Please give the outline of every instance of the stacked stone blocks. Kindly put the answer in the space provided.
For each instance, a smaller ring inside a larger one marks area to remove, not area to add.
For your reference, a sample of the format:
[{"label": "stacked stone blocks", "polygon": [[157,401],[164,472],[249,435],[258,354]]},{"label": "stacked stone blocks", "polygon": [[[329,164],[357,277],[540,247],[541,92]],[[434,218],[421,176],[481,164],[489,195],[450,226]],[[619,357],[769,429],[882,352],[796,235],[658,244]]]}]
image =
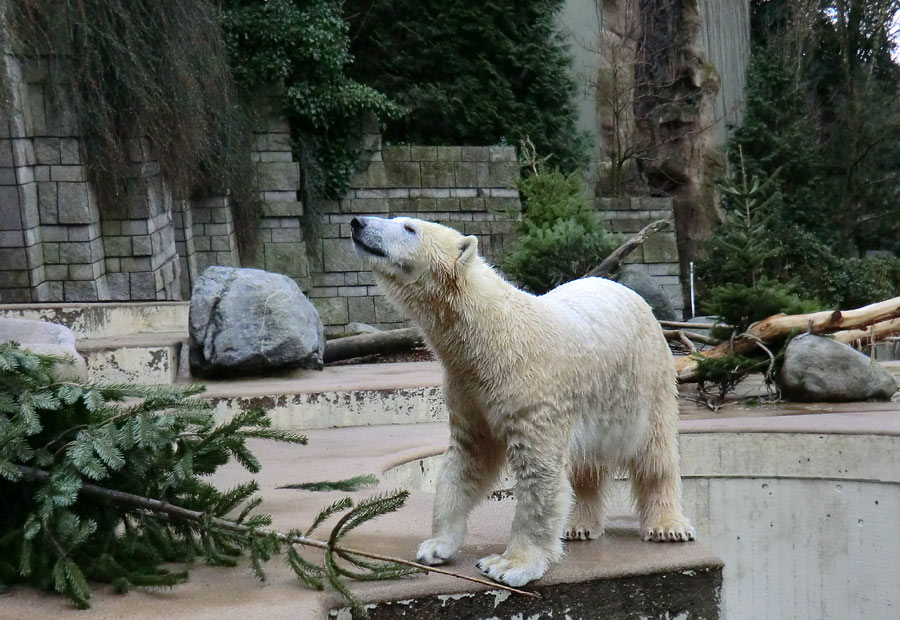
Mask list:
[{"label": "stacked stone blocks", "polygon": [[[340,200],[322,201],[316,205],[318,220],[316,231],[317,247],[310,252],[312,269],[308,294],[319,310],[329,333],[342,333],[347,323],[362,322],[385,328],[401,327],[407,322],[383,297],[374,282],[372,275],[358,257],[350,239],[350,220],[357,215],[375,215],[385,217],[405,216],[438,222],[479,238],[479,250],[489,263],[498,264],[505,249],[515,236],[521,213],[518,191],[514,188],[520,172],[513,147],[429,147],[405,146],[383,146],[379,151],[369,150],[367,164],[352,180],[349,192]],[[377,149],[380,142],[370,138],[370,144]]]},{"label": "stacked stone blocks", "polygon": [[[678,251],[674,226],[670,225],[668,229],[654,234],[628,256],[624,262],[628,264],[638,264],[667,294],[673,307],[679,315],[683,312],[684,306],[681,283]],[[662,219],[673,223],[674,215],[672,199],[667,197],[625,197],[621,198],[600,198],[596,200],[596,207],[613,232],[632,235],[653,222]]]}]

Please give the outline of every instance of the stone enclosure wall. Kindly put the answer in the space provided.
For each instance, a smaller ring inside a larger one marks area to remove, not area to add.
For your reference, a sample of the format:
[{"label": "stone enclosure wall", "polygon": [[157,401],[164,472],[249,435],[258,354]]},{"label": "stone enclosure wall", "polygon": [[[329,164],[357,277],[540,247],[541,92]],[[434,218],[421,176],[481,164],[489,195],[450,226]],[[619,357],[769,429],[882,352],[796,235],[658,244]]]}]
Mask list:
[{"label": "stone enclosure wall", "polygon": [[[478,237],[481,254],[492,264],[498,264],[514,237],[521,211],[516,184],[519,172],[514,148],[506,146],[475,147],[383,145],[376,130],[364,134],[361,166],[344,198],[305,205],[299,201],[300,169],[292,154],[289,124],[278,114],[272,93],[261,97],[262,122],[255,130],[253,158],[261,203],[256,251],[243,257],[239,251],[231,206],[227,195],[192,199],[171,195],[147,140],[133,140],[130,149],[133,178],[124,201],[109,213],[100,209],[90,180],[75,115],[52,91],[66,76],[55,75],[54,65],[41,58],[22,59],[6,52],[3,67],[12,97],[0,123],[0,303],[178,300],[187,299],[199,274],[210,265],[251,266],[285,274],[295,279],[317,307],[329,333],[345,332],[348,323],[363,322],[386,328],[404,325],[404,319],[381,297],[370,272],[362,267],[349,238],[349,222],[355,215],[408,216],[439,222]],[[671,205],[661,198],[597,202],[615,231],[635,232],[649,219],[671,218]],[[677,272],[667,236],[659,236],[630,260],[647,260],[649,272],[667,289],[677,289]]]}]

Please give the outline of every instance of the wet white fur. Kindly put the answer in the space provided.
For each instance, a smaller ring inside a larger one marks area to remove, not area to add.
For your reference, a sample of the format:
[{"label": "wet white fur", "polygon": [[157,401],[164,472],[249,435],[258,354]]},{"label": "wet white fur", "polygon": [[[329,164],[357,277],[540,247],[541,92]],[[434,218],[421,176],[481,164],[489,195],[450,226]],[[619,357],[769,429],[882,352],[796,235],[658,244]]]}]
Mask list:
[{"label": "wet white fur", "polygon": [[365,225],[357,239],[387,254],[383,258],[362,250],[386,296],[418,324],[445,368],[445,395],[450,414],[451,441],[439,477],[434,509],[433,537],[420,545],[419,560],[434,565],[449,560],[463,541],[468,513],[491,489],[503,461],[508,461],[517,479],[515,494],[518,501],[506,552],[480,560],[478,567],[488,576],[516,587],[538,578],[563,554],[561,539],[594,539],[603,533],[603,487],[619,469],[632,477],[644,540],[665,541],[693,540],[695,533],[682,513],[676,429],[677,399],[674,364],[660,327],[643,299],[625,287],[606,279],[590,278],[567,283],[542,296],[529,295],[504,281],[477,254],[477,239],[439,225],[406,218],[361,218]]}]

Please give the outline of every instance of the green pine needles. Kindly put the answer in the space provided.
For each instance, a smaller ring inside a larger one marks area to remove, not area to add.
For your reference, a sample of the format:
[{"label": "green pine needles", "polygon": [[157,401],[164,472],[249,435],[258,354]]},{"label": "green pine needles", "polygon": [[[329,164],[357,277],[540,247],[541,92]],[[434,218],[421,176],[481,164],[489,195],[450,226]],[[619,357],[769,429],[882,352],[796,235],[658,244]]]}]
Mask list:
[{"label": "green pine needles", "polygon": [[[247,411],[217,425],[207,401],[196,398],[205,388],[197,385],[152,387],[122,384],[86,384],[58,379],[55,370],[65,359],[32,353],[13,343],[0,344],[0,495],[5,501],[0,517],[0,589],[22,582],[61,593],[80,609],[89,607],[91,595],[89,580],[111,583],[119,593],[135,587],[166,588],[186,581],[187,571],[162,568],[164,562],[190,563],[199,559],[217,566],[236,566],[240,555],[247,554],[254,574],[264,579],[263,563],[286,549],[286,560],[303,583],[321,590],[328,585],[340,593],[357,612],[365,612],[341,579],[388,579],[411,574],[418,570],[387,561],[373,562],[335,546],[345,534],[371,519],[396,510],[405,502],[407,491],[371,497],[354,506],[348,497],[322,510],[308,530],[283,533],[270,530],[271,516],[254,511],[261,502],[255,481],[222,491],[210,483],[207,477],[232,458],[253,474],[261,465],[245,443],[252,438],[306,444],[305,436],[271,428],[271,421],[262,409]],[[328,517],[344,511],[326,543],[308,538]],[[320,566],[301,556],[298,545],[324,548],[324,564]]]}]

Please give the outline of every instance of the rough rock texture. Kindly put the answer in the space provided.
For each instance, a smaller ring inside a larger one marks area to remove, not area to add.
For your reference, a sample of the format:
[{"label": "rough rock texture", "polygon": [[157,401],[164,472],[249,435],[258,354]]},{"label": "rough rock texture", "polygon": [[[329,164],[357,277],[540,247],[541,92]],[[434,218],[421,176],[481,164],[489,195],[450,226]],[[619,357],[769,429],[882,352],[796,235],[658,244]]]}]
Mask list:
[{"label": "rough rock texture", "polygon": [[205,270],[193,288],[189,318],[191,372],[195,375],[212,377],[239,374],[258,374],[267,370],[294,367],[321,369],[325,342],[323,325],[315,308],[303,294],[296,283],[286,276],[255,269],[212,266]]},{"label": "rough rock texture", "polygon": [[659,320],[676,320],[676,314],[668,296],[664,291],[640,266],[624,265],[620,271],[617,281],[640,295],[652,307],[655,317]]},{"label": "rough rock texture", "polygon": [[13,318],[2,318],[0,322],[0,342],[16,341],[23,347],[38,353],[73,357],[74,364],[59,364],[56,369],[61,378],[77,380],[87,380],[87,369],[85,361],[77,351],[75,347],[75,336],[72,330],[65,326],[45,321],[37,320]]},{"label": "rough rock texture", "polygon": [[805,401],[842,401],[889,400],[898,390],[898,383],[889,372],[866,356],[847,345],[830,339],[811,335],[805,335],[796,338],[790,342],[786,350],[783,365],[778,378],[778,383],[785,395],[794,400]]}]

